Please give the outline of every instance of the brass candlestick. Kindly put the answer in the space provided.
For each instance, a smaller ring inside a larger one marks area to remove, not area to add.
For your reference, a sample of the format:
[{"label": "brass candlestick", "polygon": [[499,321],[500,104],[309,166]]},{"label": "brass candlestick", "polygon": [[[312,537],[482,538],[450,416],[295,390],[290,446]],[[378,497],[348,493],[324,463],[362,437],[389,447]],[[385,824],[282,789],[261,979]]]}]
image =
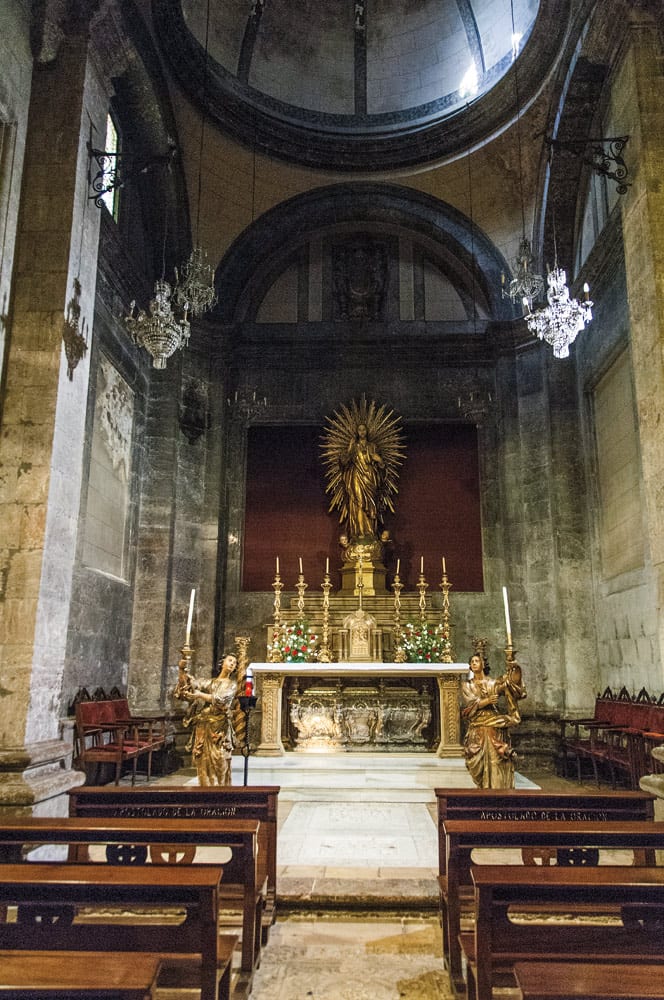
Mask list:
[{"label": "brass candlestick", "polygon": [[420,594],[419,599],[420,620],[423,624],[426,623],[426,592],[428,588],[428,583],[427,583],[422,569],[421,568],[417,584],[417,588]]},{"label": "brass candlestick", "polygon": [[317,655],[317,659],[321,662],[331,662],[332,658],[331,651],[329,647],[329,595],[331,588],[331,583],[328,569],[326,568],[323,582],[321,586],[323,592],[322,605],[322,642]]},{"label": "brass candlestick", "polygon": [[281,628],[281,592],[283,588],[279,571],[277,559],[277,567],[274,580],[272,586],[274,591],[273,614],[273,640],[268,651],[268,662],[282,662],[282,657],[281,651],[275,645],[278,639]]},{"label": "brass candlestick", "polygon": [[392,587],[394,594],[394,663],[402,663],[406,661],[406,654],[403,645],[403,635],[400,618],[401,608],[400,594],[403,587],[398,570],[394,577]]},{"label": "brass candlestick", "polygon": [[185,668],[188,672],[191,664],[195,648],[190,645],[188,641],[185,641],[185,643],[181,649],[181,658],[185,660]]},{"label": "brass candlestick", "polygon": [[238,696],[233,703],[233,726],[236,738],[236,745],[241,746],[247,742],[247,715],[242,708],[239,701],[239,697],[244,691],[247,668],[249,663],[248,652],[248,646],[251,640],[249,636],[235,636],[235,642],[237,661],[237,688]]},{"label": "brass candlestick", "polygon": [[449,592],[452,586],[449,581],[444,563],[443,564],[443,572],[440,587],[442,591],[442,602],[441,627],[443,638],[443,651],[442,662],[450,663],[454,662],[451,641],[451,622],[449,596]]},{"label": "brass candlestick", "polygon": [[361,553],[358,560],[356,573],[357,577],[358,603],[358,607],[361,612],[362,609],[362,604],[364,584],[363,575],[363,561]]},{"label": "brass candlestick", "polygon": [[297,603],[297,607],[300,619],[304,617],[304,599],[305,592],[308,587],[302,571],[300,571],[296,588],[298,594]]}]

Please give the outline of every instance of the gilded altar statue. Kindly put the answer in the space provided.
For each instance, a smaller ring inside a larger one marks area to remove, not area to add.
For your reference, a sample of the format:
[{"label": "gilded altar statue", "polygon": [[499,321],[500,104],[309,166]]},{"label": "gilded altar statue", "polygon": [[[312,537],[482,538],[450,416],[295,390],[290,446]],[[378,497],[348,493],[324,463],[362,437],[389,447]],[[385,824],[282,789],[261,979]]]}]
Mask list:
[{"label": "gilded altar statue", "polygon": [[233,718],[233,706],[237,693],[237,658],[229,653],[222,659],[220,673],[215,677],[199,681],[186,670],[186,660],[180,660],[178,680],[173,693],[174,697],[188,702],[190,707],[183,720],[184,727],[192,727],[192,734],[187,747],[192,753],[192,759],[196,767],[199,786],[231,785],[231,760],[234,743]]},{"label": "gilded altar statue", "polygon": [[[513,659],[508,663],[506,672],[495,680],[486,675],[484,660],[478,652],[469,659],[470,677],[461,683],[462,717],[468,725],[464,742],[464,755],[467,767],[476,786],[480,788],[513,788],[516,755],[510,743],[509,730],[521,722],[518,701],[526,697],[520,666]],[[501,712],[497,706],[501,696],[505,699],[506,711]]]},{"label": "gilded altar statue", "polygon": [[365,558],[380,557],[381,546],[379,531],[385,511],[394,511],[393,498],[397,492],[398,470],[404,458],[403,438],[399,418],[384,405],[379,406],[373,401],[369,403],[364,398],[342,407],[327,419],[327,427],[322,446],[322,453],[327,479],[326,491],[330,496],[329,511],[338,511],[350,547],[365,546],[362,553]]}]

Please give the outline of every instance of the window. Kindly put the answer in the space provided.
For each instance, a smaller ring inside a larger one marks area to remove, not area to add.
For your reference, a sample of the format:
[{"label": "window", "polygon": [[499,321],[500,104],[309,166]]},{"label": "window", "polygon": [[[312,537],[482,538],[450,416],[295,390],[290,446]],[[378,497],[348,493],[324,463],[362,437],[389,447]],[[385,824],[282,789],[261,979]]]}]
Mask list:
[{"label": "window", "polygon": [[[106,122],[106,133],[104,145],[104,150],[107,154],[111,154],[106,163],[103,176],[104,188],[115,182],[117,169],[117,157],[120,152],[120,142],[118,128],[109,112]],[[116,222],[118,218],[119,204],[119,188],[114,188],[105,192],[102,196],[103,203]]]}]

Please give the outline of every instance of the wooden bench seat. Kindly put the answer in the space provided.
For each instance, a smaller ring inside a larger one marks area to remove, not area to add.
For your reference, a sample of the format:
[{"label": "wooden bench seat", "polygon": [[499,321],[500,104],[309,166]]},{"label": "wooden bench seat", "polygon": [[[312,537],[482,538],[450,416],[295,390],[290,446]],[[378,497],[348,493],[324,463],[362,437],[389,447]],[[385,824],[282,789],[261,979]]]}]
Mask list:
[{"label": "wooden bench seat", "polygon": [[[474,898],[472,877],[474,852],[478,849],[518,849],[523,864],[536,864],[539,859],[546,865],[552,862],[562,866],[597,864],[600,850],[624,850],[631,853],[631,864],[652,865],[655,861],[655,850],[664,850],[664,822],[623,822],[490,821],[444,820],[443,828],[447,849],[446,877],[440,879],[441,921],[444,953],[453,985],[460,991],[463,982],[461,950],[459,940],[464,915],[471,916],[474,910]],[[593,900],[583,908],[588,912],[598,912]]]},{"label": "wooden bench seat", "polygon": [[132,953],[130,957],[106,952],[40,951],[37,957],[34,951],[2,951],[0,969],[0,999],[5,1000],[153,1000],[155,987],[161,966],[161,956],[154,953]]},{"label": "wooden bench seat", "polygon": [[[513,968],[515,962],[530,960],[573,960],[600,963],[611,960],[626,963],[661,963],[664,976],[664,954],[661,947],[661,920],[664,913],[664,868],[638,868],[603,866],[588,868],[497,866],[473,866],[472,875],[475,888],[475,930],[473,936],[462,935],[462,943],[467,959],[468,1000],[491,1000],[495,971]],[[563,905],[572,916],[577,906],[587,903],[589,896],[598,907],[620,904],[623,919],[619,923],[602,925],[551,922],[544,919],[552,907],[558,912]],[[511,915],[529,904],[543,915],[543,922],[516,923]]]},{"label": "wooden bench seat", "polygon": [[[0,952],[28,950],[41,953],[55,951],[97,952],[102,941],[106,952],[120,954],[141,952],[167,956],[196,955],[200,962],[200,1000],[226,1000],[218,985],[223,981],[225,954],[217,927],[218,897],[222,868],[205,865],[169,866],[127,866],[32,863],[28,864],[0,864],[0,904],[7,908],[17,907],[17,920],[0,922]],[[150,920],[118,923],[119,913],[134,912],[145,907]],[[75,915],[81,906],[95,909],[95,921],[87,923]]]},{"label": "wooden bench seat", "polygon": [[[275,920],[277,893],[277,834],[279,786],[221,786],[208,787],[190,786],[146,787],[83,786],[69,791],[69,815],[82,817],[179,818],[216,820],[223,822],[228,818],[259,820],[259,830],[256,883],[258,887],[266,885],[262,927],[262,943],[267,943],[270,927]],[[224,891],[228,881],[224,878]]]},{"label": "wooden bench seat", "polygon": [[211,861],[211,866],[228,880],[228,886],[221,885],[216,895],[218,913],[231,900],[241,912],[242,936],[241,970],[250,976],[260,961],[262,892],[256,882],[259,821],[243,819],[209,820],[95,817],[40,818],[36,817],[7,818],[0,819],[0,855],[5,861],[20,862],[35,845],[67,845],[71,864],[87,863],[90,870],[104,869],[108,864],[91,863],[90,845],[105,845],[104,861],[113,867],[150,869],[162,872],[165,880],[170,879],[174,869],[205,869],[208,865],[195,863],[197,849],[222,848],[231,852],[228,860]]},{"label": "wooden bench seat", "polygon": [[662,966],[650,963],[624,964],[613,962],[591,963],[569,962],[528,962],[515,963],[514,970],[516,981],[521,993],[521,1000],[664,1000],[664,978]]}]

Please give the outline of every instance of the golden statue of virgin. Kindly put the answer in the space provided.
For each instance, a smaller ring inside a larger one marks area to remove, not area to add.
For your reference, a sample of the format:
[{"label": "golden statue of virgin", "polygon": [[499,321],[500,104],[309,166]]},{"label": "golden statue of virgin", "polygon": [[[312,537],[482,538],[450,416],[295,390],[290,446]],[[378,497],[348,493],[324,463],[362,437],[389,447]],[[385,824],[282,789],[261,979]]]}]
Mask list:
[{"label": "golden statue of virgin", "polygon": [[398,470],[404,459],[403,440],[399,417],[384,405],[379,406],[373,401],[368,404],[364,395],[359,402],[354,401],[348,406],[343,406],[326,420],[328,425],[323,439],[322,456],[328,483],[326,492],[331,495],[329,511],[339,510],[339,522],[344,526],[350,546],[377,542],[384,512],[394,510],[392,498],[397,492]]}]

